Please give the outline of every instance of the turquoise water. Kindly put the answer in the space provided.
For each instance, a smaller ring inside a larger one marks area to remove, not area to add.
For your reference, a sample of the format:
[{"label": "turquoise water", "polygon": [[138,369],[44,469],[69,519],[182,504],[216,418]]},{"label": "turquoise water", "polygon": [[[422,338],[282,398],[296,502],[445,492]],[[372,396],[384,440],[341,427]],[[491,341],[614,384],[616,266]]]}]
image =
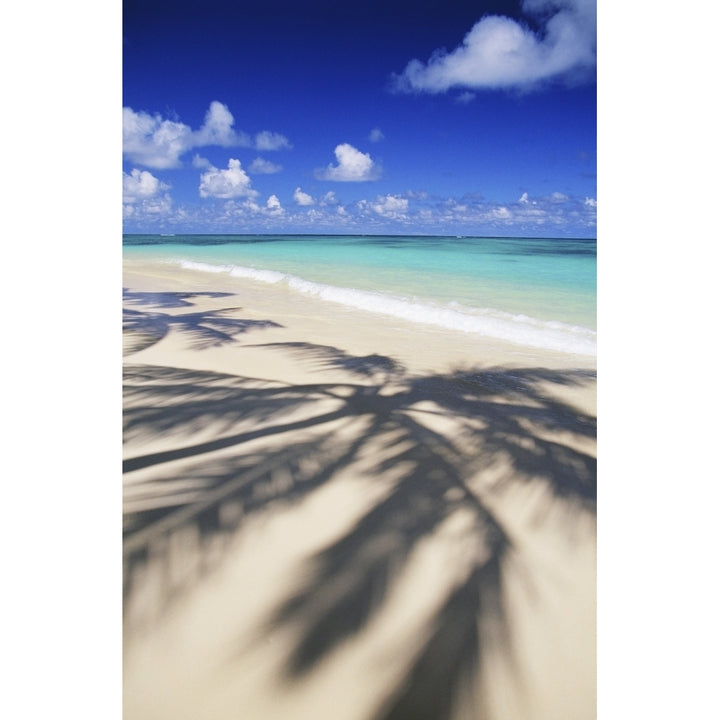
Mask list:
[{"label": "turquoise water", "polygon": [[379,314],[497,337],[522,344],[584,354],[595,354],[596,305],[596,241],[592,239],[558,239],[380,236],[186,235],[182,236],[124,235],[124,256],[163,260],[187,268],[252,279],[258,282],[283,283],[294,291]]}]

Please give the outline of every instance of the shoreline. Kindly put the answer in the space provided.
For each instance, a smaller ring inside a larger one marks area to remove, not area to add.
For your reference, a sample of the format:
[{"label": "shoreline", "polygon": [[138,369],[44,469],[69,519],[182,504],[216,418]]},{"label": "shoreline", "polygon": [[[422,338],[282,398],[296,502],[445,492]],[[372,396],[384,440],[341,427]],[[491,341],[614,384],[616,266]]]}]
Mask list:
[{"label": "shoreline", "polygon": [[182,268],[176,265],[160,261],[130,260],[124,259],[124,285],[139,291],[182,291],[192,287],[201,292],[224,292],[244,298],[249,309],[267,308],[270,314],[289,314],[292,318],[320,321],[328,315],[341,320],[347,319],[364,324],[372,323],[380,330],[386,327],[403,330],[406,334],[435,339],[443,345],[445,354],[452,353],[456,361],[491,362],[499,364],[534,361],[554,367],[572,367],[595,368],[597,360],[595,355],[573,353],[526,345],[481,334],[417,322],[320,299],[287,287],[243,277],[231,276],[225,273]]},{"label": "shoreline", "polygon": [[373,316],[246,280],[133,262],[125,264],[125,509],[125,705],[127,718],[293,717],[392,718],[423,702],[434,717],[479,717],[481,705],[494,718],[556,719],[559,708],[576,719],[595,717],[595,358],[527,350],[505,343]]}]

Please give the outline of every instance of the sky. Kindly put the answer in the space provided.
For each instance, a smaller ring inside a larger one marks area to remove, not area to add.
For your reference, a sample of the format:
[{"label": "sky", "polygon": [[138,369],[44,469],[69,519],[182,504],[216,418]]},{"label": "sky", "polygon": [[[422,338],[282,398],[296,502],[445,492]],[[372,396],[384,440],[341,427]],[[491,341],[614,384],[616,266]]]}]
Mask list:
[{"label": "sky", "polygon": [[124,0],[122,14],[123,231],[127,233],[330,233],[596,237],[597,163],[596,0],[366,0],[362,3],[339,0],[266,0],[262,3],[239,0]]}]

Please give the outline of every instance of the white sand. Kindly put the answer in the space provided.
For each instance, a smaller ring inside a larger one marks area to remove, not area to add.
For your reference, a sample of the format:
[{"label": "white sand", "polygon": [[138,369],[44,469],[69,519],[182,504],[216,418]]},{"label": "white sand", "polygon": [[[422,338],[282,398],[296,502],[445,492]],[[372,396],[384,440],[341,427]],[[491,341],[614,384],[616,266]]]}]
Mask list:
[{"label": "white sand", "polygon": [[[125,600],[124,713],[126,720],[382,719],[509,718],[521,720],[582,720],[595,717],[595,520],[592,492],[578,492],[578,482],[593,482],[595,400],[594,358],[531,351],[512,345],[373,316],[296,295],[285,289],[222,276],[126,262],[124,280],[131,323],[126,338],[126,353],[125,445],[126,559],[129,590]],[[184,296],[185,305],[151,305],[149,293],[232,293],[224,296]],[[497,545],[490,523],[498,523],[505,541]],[[170,511],[150,518],[146,511],[164,508]],[[226,333],[211,339],[208,328]]]}]

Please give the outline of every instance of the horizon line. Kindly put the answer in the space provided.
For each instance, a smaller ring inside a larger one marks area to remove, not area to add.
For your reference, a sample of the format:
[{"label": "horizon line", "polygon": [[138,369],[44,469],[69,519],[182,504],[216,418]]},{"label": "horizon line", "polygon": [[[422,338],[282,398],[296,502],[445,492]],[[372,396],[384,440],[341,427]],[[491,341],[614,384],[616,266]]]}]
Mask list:
[{"label": "horizon line", "polygon": [[464,238],[487,239],[516,239],[539,240],[549,239],[568,240],[597,240],[597,236],[581,236],[563,237],[559,236],[509,235],[482,235],[449,233],[445,234],[417,233],[284,233],[280,232],[274,233],[218,233],[196,232],[165,233],[155,232],[122,232],[123,237],[136,236],[177,237],[199,236],[212,237],[271,237],[275,236],[290,237],[423,237],[464,239]]}]

